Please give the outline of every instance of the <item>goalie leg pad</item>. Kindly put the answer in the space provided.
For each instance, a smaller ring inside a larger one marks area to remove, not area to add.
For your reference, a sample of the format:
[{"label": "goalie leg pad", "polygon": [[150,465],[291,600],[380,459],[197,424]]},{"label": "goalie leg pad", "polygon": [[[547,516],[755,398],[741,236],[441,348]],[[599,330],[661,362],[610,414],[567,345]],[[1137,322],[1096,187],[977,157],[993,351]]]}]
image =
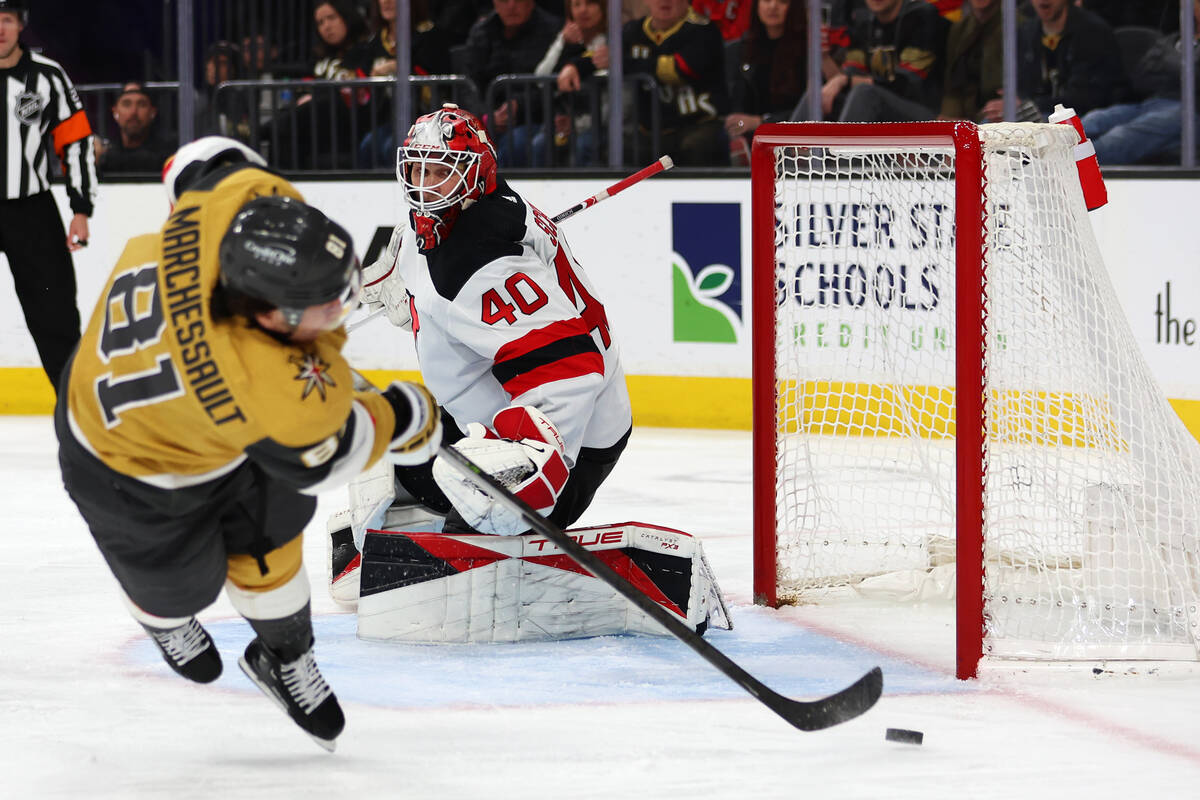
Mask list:
[{"label": "goalie leg pad", "polygon": [[[327,575],[330,595],[338,605],[352,610],[357,607],[360,588],[362,557],[360,548],[350,524],[351,515],[348,510],[330,516],[328,523]],[[382,514],[383,528],[387,530],[430,531],[439,531],[444,521],[442,516],[431,511],[417,502],[390,505]]]},{"label": "goalie leg pad", "polygon": [[[539,641],[629,633],[665,636],[665,630],[603,582],[586,573],[549,541],[535,534],[509,537],[370,531],[365,539],[357,634],[364,639],[430,643]],[[639,522],[568,530],[579,543],[598,554],[646,594],[694,629],[731,628],[728,612],[698,539],[682,532]]]},{"label": "goalie leg pad", "polygon": [[349,523],[350,513],[345,511],[330,517],[328,522],[327,555],[329,592],[333,600],[342,607],[353,609],[357,605],[361,567],[361,555]]}]

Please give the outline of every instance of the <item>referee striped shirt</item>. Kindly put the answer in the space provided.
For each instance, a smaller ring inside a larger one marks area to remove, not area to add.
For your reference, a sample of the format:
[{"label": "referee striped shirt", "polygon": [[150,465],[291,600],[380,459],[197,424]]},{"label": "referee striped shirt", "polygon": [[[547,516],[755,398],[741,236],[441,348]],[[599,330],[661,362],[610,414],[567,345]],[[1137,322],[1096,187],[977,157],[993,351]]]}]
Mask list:
[{"label": "referee striped shirt", "polygon": [[97,180],[91,129],[76,90],[59,63],[25,49],[16,65],[0,71],[0,108],[4,115],[0,128],[0,187],[4,199],[18,199],[50,190],[49,157],[45,144],[51,144],[66,172],[66,188],[73,212],[92,215]]}]

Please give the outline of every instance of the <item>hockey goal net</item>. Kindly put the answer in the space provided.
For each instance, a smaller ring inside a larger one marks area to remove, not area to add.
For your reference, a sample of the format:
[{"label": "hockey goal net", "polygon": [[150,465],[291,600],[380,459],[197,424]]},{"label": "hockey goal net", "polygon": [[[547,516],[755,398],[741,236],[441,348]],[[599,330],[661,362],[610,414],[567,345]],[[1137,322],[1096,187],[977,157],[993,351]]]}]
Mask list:
[{"label": "hockey goal net", "polygon": [[1076,134],[1067,125],[936,123],[867,124],[771,124],[760,128],[753,148],[755,596],[763,604],[817,602],[847,593],[904,599],[955,598],[959,677],[973,676],[982,655],[1050,660],[1197,659],[1200,591],[1200,448],[1174,413],[1141,356],[1104,267],[1084,205],[1072,152]]}]

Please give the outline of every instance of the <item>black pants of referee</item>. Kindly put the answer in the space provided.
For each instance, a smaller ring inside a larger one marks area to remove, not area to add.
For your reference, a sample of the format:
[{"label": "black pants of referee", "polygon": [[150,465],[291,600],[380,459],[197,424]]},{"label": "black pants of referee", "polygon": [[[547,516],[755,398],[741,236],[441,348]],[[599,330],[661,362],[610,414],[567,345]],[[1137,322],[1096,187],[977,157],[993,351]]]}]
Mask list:
[{"label": "black pants of referee", "polygon": [[48,190],[25,198],[0,200],[0,250],[6,255],[12,274],[17,296],[44,369],[56,391],[63,369],[80,338],[80,317],[76,302],[76,282],[73,262],[66,244],[66,234],[56,203]]}]

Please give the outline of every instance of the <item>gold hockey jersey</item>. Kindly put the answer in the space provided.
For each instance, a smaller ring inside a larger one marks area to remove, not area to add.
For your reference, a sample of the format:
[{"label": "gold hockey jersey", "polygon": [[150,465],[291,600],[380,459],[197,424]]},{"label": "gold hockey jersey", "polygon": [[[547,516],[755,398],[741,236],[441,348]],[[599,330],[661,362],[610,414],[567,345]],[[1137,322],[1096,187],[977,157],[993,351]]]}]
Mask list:
[{"label": "gold hockey jersey", "polygon": [[395,419],[390,404],[376,392],[354,392],[349,367],[340,352],[346,338],[344,328],[323,334],[312,343],[294,344],[282,341],[239,317],[213,321],[209,302],[219,277],[218,248],[225,231],[241,207],[255,197],[272,194],[303,198],[285,179],[254,167],[241,167],[183,195],[161,231],[130,240],[102,292],[74,358],[67,388],[68,420],[75,437],[112,470],[170,489],[219,478],[249,458],[273,475],[300,489],[319,490],[335,472],[344,480],[382,455],[394,433]]}]

